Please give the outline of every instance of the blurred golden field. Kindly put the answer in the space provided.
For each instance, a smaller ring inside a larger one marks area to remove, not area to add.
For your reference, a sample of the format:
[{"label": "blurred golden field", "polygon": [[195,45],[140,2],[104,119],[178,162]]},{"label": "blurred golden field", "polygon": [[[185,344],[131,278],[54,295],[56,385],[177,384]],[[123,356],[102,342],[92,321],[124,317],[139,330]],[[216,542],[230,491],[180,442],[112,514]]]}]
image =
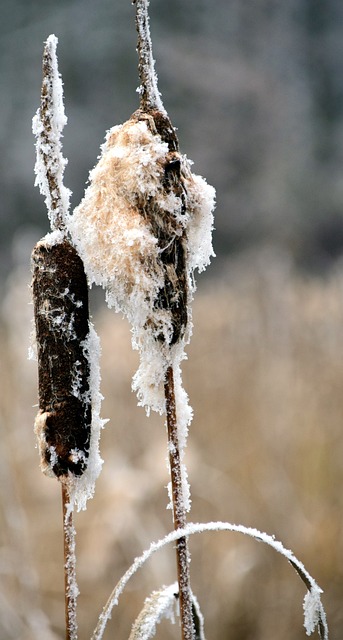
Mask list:
[{"label": "blurred golden field", "polygon": [[[191,521],[224,520],[257,528],[274,535],[296,554],[324,590],[323,603],[327,613],[331,640],[343,638],[343,268],[338,267],[326,279],[296,275],[287,259],[267,250],[229,262],[219,278],[200,282],[194,305],[194,334],[183,369],[185,386],[195,413],[188,440],[187,461],[192,493]],[[2,308],[1,357],[0,575],[0,636],[2,640],[63,639],[64,617],[60,486],[40,473],[33,429],[36,398],[36,364],[27,360],[32,309],[29,303],[28,273],[13,273]],[[140,552],[173,528],[167,495],[166,436],[163,417],[153,415],[147,418],[130,390],[131,378],[137,366],[138,354],[131,351],[129,325],[102,305],[93,316],[102,344],[102,416],[111,418],[102,435],[101,449],[104,465],[93,500],[76,516],[79,596],[79,639],[89,638],[111,589]],[[207,640],[299,640],[306,637],[303,625],[302,602],[306,589],[285,559],[263,545],[233,533],[206,533],[190,538],[192,586],[205,617],[205,629]],[[103,638],[128,639],[131,625],[151,591],[176,579],[174,551],[171,547],[159,552],[133,577],[116,608]],[[156,638],[179,639],[178,624],[161,623]]]}]

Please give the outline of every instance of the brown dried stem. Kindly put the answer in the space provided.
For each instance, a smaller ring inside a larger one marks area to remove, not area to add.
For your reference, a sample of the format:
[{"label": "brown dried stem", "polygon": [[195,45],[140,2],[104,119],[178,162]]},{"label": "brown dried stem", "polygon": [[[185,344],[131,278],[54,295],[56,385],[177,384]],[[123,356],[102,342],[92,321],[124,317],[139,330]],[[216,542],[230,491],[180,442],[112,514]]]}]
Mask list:
[{"label": "brown dried stem", "polygon": [[[168,437],[169,457],[171,477],[173,506],[174,526],[175,530],[184,528],[186,525],[186,513],[184,502],[180,455],[175,398],[173,368],[169,366],[166,373],[165,386],[166,410]],[[176,553],[179,590],[180,613],[182,636],[182,640],[194,640],[195,634],[193,618],[189,563],[190,559],[188,547],[188,541],[187,537],[181,537],[176,542]]]},{"label": "brown dried stem", "polygon": [[45,170],[50,195],[51,221],[54,229],[65,231],[65,222],[63,213],[62,196],[58,176],[58,159],[55,147],[56,142],[53,138],[53,132],[52,115],[57,107],[53,103],[53,94],[54,72],[53,66],[51,42],[48,40],[44,48],[42,67],[42,73],[43,77],[41,93],[41,100],[39,112],[42,125],[41,137],[43,144],[41,147],[41,155]]},{"label": "brown dried stem", "polygon": [[138,40],[137,47],[139,62],[138,66],[139,76],[141,82],[140,91],[140,104],[143,111],[148,112],[155,109],[164,110],[160,95],[157,86],[157,78],[155,73],[151,39],[150,34],[148,10],[148,0],[134,0],[133,3],[136,7],[136,27],[138,35]]},{"label": "brown dried stem", "polygon": [[66,484],[61,482],[62,492],[63,525],[64,543],[64,566],[65,598],[66,640],[77,640],[77,619],[76,615],[77,607],[77,600],[78,590],[76,584],[76,567],[75,544],[75,531],[73,521],[73,514],[72,510],[68,510],[68,506],[70,501],[68,488]]}]

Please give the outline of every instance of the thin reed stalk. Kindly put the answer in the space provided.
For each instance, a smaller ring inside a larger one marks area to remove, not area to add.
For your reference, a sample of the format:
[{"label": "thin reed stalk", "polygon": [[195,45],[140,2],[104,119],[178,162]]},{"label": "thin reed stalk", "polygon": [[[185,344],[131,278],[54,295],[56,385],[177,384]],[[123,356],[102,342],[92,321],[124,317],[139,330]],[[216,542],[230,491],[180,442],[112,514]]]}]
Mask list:
[{"label": "thin reed stalk", "polygon": [[[170,365],[167,370],[165,383],[166,413],[167,420],[168,442],[169,458],[172,488],[172,494],[174,525],[175,530],[182,529],[186,527],[186,512],[184,504],[184,500],[178,432],[174,385],[174,380],[173,369]],[[190,556],[188,546],[188,540],[186,536],[182,536],[176,540],[176,554],[179,591],[180,615],[182,635],[182,640],[192,640],[194,637],[194,628],[192,608],[192,601],[189,564],[190,562]]]},{"label": "thin reed stalk", "polygon": [[68,488],[66,483],[61,483],[62,495],[63,528],[64,540],[64,570],[65,592],[65,610],[66,632],[66,640],[77,640],[77,597],[79,592],[76,583],[76,566],[75,543],[75,531],[73,519],[73,511],[68,509],[70,498]]}]

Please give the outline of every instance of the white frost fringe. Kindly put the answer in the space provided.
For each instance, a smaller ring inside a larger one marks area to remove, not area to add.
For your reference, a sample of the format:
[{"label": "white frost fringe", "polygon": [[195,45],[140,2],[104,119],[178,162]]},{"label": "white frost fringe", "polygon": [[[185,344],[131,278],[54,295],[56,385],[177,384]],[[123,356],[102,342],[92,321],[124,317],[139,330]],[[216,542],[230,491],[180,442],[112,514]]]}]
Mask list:
[{"label": "white frost fringe", "polygon": [[101,471],[103,463],[99,450],[99,443],[101,431],[108,420],[100,418],[100,410],[103,397],[100,391],[100,383],[101,379],[100,370],[100,358],[101,350],[99,338],[91,322],[89,322],[89,332],[84,342],[83,346],[84,352],[89,362],[90,368],[90,378],[89,382],[92,407],[92,415],[90,445],[89,455],[87,467],[82,476],[71,478],[68,484],[70,500],[67,510],[67,517],[76,505],[77,511],[86,509],[87,500],[93,497],[95,488],[95,483]]},{"label": "white frost fringe", "polygon": [[[146,599],[142,610],[133,625],[129,640],[150,640],[156,633],[156,626],[160,623],[162,619],[169,619],[173,625],[175,622],[175,612],[179,615],[178,598],[178,583],[177,582],[167,587],[163,587],[159,590],[154,592]],[[205,640],[204,631],[204,620],[197,600],[193,593],[191,595],[193,608],[199,627],[197,638],[199,640]]]},{"label": "white frost fringe", "polygon": [[175,583],[167,587],[163,587],[159,590],[154,592],[145,600],[144,607],[133,625],[129,640],[148,640],[154,636],[156,632],[156,627],[163,618],[169,619],[174,624],[178,591],[178,584]]}]

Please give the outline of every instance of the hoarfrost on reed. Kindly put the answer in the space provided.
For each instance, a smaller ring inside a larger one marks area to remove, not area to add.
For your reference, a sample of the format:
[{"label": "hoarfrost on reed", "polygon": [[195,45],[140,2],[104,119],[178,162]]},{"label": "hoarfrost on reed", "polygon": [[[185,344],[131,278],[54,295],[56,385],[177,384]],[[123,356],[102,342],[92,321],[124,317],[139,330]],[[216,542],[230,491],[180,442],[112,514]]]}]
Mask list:
[{"label": "hoarfrost on reed", "polygon": [[63,130],[67,122],[67,118],[64,111],[62,78],[59,73],[56,51],[58,40],[55,35],[50,35],[46,42],[43,63],[43,79],[41,105],[33,119],[32,127],[36,140],[36,157],[35,172],[36,176],[35,185],[39,186],[41,194],[44,196],[50,222],[53,229],[59,226],[59,222],[64,220],[69,208],[69,201],[71,193],[63,184],[63,173],[68,160],[63,157],[61,139]]}]

